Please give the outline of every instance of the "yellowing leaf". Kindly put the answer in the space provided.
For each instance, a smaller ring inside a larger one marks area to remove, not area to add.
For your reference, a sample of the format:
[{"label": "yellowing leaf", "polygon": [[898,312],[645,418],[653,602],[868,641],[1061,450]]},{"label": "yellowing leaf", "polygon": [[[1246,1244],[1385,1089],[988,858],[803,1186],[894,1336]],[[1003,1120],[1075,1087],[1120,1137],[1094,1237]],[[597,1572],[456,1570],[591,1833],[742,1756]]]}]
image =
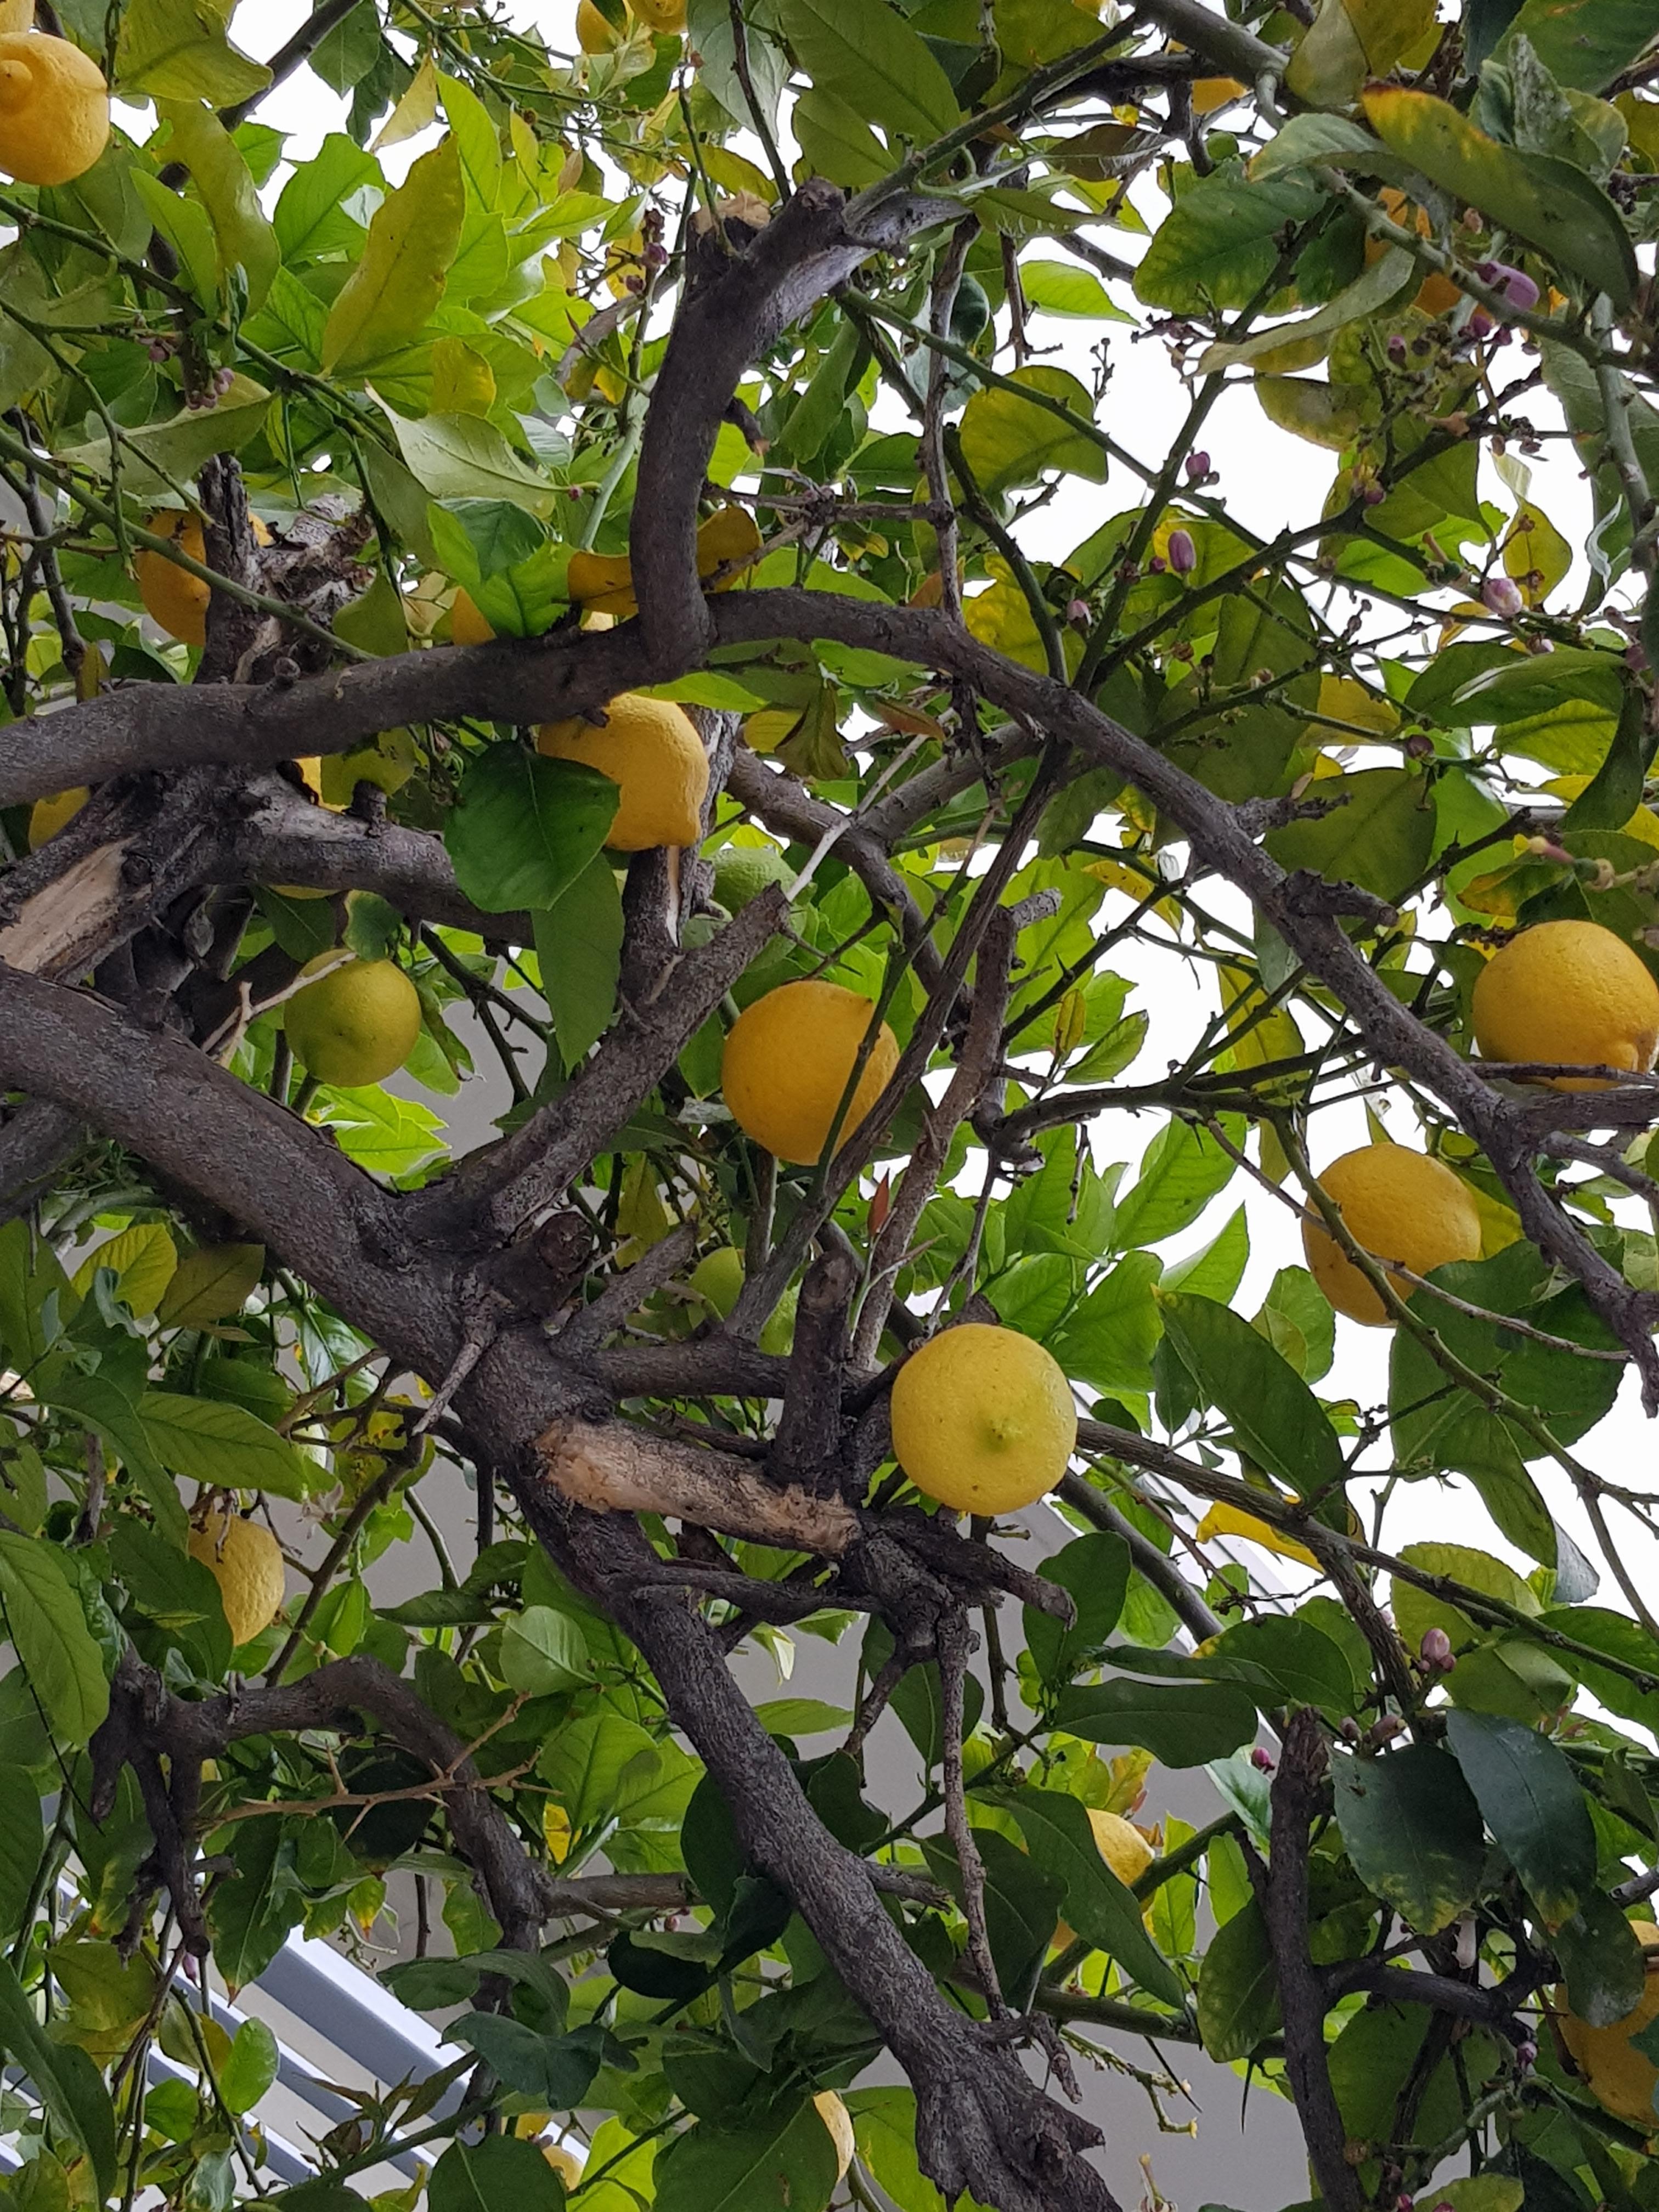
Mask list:
[{"label": "yellowing leaf", "polygon": [[[1328,673],[1322,676],[1316,711],[1322,717],[1382,736],[1390,735],[1398,726],[1401,714],[1390,699],[1372,692],[1355,679]],[[1337,773],[1334,763],[1315,769],[1316,775]]]},{"label": "yellowing leaf", "polygon": [[1528,607],[1540,606],[1556,586],[1565,580],[1572,565],[1572,549],[1542,510],[1528,501],[1521,506],[1501,550],[1504,571],[1516,581]]},{"label": "yellowing leaf", "polygon": [[336,298],[324,331],[321,362],[325,374],[361,374],[411,342],[427,322],[442,295],[445,276],[459,246],[465,208],[465,191],[459,150],[452,136],[415,162],[404,185],[388,197],[373,217],[362,258]]},{"label": "yellowing leaf", "polygon": [[233,46],[226,33],[236,0],[131,0],[121,19],[116,52],[115,76],[119,88],[150,95],[191,101],[204,100],[216,108],[242,101],[264,89],[270,82],[270,71]]},{"label": "yellowing leaf", "polygon": [[1618,309],[1630,305],[1637,277],[1634,253],[1625,225],[1610,199],[1587,176],[1559,159],[1535,153],[1522,154],[1489,137],[1448,103],[1425,93],[1376,85],[1362,94],[1366,117],[1388,147],[1437,184],[1548,253],[1609,295]]},{"label": "yellowing leaf", "polygon": [[171,1236],[162,1224],[135,1224],[103,1243],[82,1262],[72,1279],[75,1290],[83,1297],[88,1293],[98,1269],[107,1268],[116,1275],[116,1293],[135,1316],[142,1317],[155,1312],[178,1266],[178,1255]]},{"label": "yellowing leaf", "polygon": [[1259,374],[1255,378],[1255,392],[1264,413],[1277,427],[1318,446],[1340,452],[1352,443],[1364,424],[1369,395],[1364,386],[1346,383],[1330,383],[1290,376]]},{"label": "yellowing leaf", "polygon": [[164,1326],[199,1328],[237,1316],[258,1284],[264,1263],[264,1248],[255,1243],[226,1243],[201,1247],[185,1253],[177,1264],[160,1303],[158,1317]]},{"label": "yellowing leaf", "polygon": [[1277,1554],[1317,1569],[1319,1563],[1311,1551],[1294,1540],[1280,1534],[1260,1518],[1231,1504],[1215,1504],[1209,1508],[1197,1528],[1197,1540],[1201,1542],[1220,1536],[1237,1536],[1251,1541]]},{"label": "yellowing leaf", "polygon": [[433,123],[437,113],[438,79],[433,58],[428,55],[373,142],[371,150],[376,152],[417,135]]},{"label": "yellowing leaf", "polygon": [[1434,0],[1325,0],[1318,16],[1297,46],[1285,73],[1286,86],[1310,107],[1347,106],[1368,77],[1383,76],[1398,59],[1433,30],[1435,20]]},{"label": "yellowing leaf", "polygon": [[460,338],[452,336],[438,339],[432,348],[432,410],[435,413],[487,416],[496,401],[496,378],[487,359]]},{"label": "yellowing leaf", "polygon": [[266,297],[282,258],[276,237],[261,207],[251,173],[228,132],[210,109],[196,103],[157,100],[157,113],[173,126],[168,153],[186,166],[212,225],[221,277],[234,265],[240,264],[246,274],[250,307],[257,309]]},{"label": "yellowing leaf", "polygon": [[[1105,453],[1083,429],[1073,428],[1061,416],[1005,386],[982,389],[971,397],[961,419],[960,432],[962,455],[983,492],[992,495],[1016,485],[1037,482],[1048,470],[1060,470],[1100,482],[1107,476]],[[1085,424],[1093,424],[1093,405],[1086,388],[1070,373],[1054,367],[1031,366],[1015,371],[1012,382],[1056,403]]]}]

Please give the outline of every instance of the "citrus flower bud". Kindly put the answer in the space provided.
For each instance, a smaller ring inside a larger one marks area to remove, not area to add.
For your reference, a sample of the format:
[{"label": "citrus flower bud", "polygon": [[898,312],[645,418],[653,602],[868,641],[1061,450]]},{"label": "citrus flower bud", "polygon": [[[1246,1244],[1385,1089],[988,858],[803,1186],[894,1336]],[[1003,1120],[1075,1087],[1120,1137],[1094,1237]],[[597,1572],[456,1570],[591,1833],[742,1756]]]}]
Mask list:
[{"label": "citrus flower bud", "polygon": [[1480,598],[1489,611],[1506,618],[1513,618],[1523,610],[1524,602],[1520,589],[1509,576],[1495,574],[1486,579],[1481,586]]},{"label": "citrus flower bud", "polygon": [[1185,576],[1193,573],[1197,564],[1196,547],[1191,536],[1185,529],[1178,528],[1171,532],[1168,542],[1167,555],[1169,567],[1178,575]]},{"label": "citrus flower bud", "polygon": [[1251,1764],[1257,1771],[1270,1774],[1274,1770],[1274,1761],[1271,1753],[1264,1747],[1257,1746],[1253,1748],[1249,1755]]},{"label": "citrus flower bud", "polygon": [[1446,1632],[1439,1626],[1432,1626],[1425,1631],[1421,1640],[1420,1655],[1425,1664],[1439,1671],[1448,1671],[1455,1663],[1450,1640]]}]

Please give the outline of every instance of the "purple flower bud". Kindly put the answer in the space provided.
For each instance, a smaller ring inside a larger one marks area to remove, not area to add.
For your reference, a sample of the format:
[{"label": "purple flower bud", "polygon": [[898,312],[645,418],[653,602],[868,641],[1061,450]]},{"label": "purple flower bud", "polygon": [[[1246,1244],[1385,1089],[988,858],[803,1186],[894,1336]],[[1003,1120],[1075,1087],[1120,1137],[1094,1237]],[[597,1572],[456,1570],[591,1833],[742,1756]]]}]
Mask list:
[{"label": "purple flower bud", "polygon": [[1452,1662],[1453,1656],[1450,1640],[1443,1627],[1431,1626],[1424,1632],[1420,1646],[1420,1655],[1425,1665],[1443,1671]]},{"label": "purple flower bud", "polygon": [[1382,503],[1388,495],[1385,487],[1373,477],[1365,483],[1361,494],[1363,504],[1368,507],[1374,507]]},{"label": "purple flower bud", "polygon": [[1197,483],[1207,477],[1211,470],[1211,458],[1208,453],[1200,449],[1188,454],[1183,464],[1185,472],[1189,481]]},{"label": "purple flower bud", "polygon": [[1372,1741],[1379,1746],[1391,1741],[1403,1731],[1404,1723],[1398,1716],[1385,1713],[1374,1723],[1370,1732]]},{"label": "purple flower bud", "polygon": [[1405,365],[1408,356],[1407,343],[1403,336],[1397,332],[1390,335],[1386,343],[1386,349],[1390,362],[1398,367]]},{"label": "purple flower bud", "polygon": [[1467,335],[1477,339],[1484,339],[1489,337],[1496,326],[1493,319],[1484,307],[1477,307],[1469,316],[1466,329]]},{"label": "purple flower bud", "polygon": [[1185,529],[1178,528],[1171,532],[1168,543],[1167,554],[1169,566],[1176,574],[1183,576],[1192,574],[1197,565],[1196,549],[1192,537]]},{"label": "purple flower bud", "polygon": [[1538,2056],[1538,2047],[1535,2042],[1528,2040],[1516,2046],[1516,2057],[1517,2063],[1523,2071],[1530,2069],[1536,2063]]},{"label": "purple flower bud", "polygon": [[1256,1746],[1251,1751],[1249,1757],[1252,1766],[1261,1772],[1270,1773],[1274,1771],[1275,1762],[1271,1753],[1263,1747]]},{"label": "purple flower bud", "polygon": [[1422,760],[1432,757],[1434,750],[1433,742],[1426,732],[1419,730],[1410,732],[1404,741],[1403,749],[1407,757],[1415,760]]},{"label": "purple flower bud", "polygon": [[1091,619],[1091,611],[1088,603],[1080,598],[1074,598],[1068,602],[1066,612],[1066,618],[1072,626],[1079,629],[1087,629]]},{"label": "purple flower bud", "polygon": [[1358,1741],[1360,1732],[1358,1722],[1352,1716],[1344,1717],[1340,1723],[1340,1732],[1344,1741],[1351,1744]]},{"label": "purple flower bud", "polygon": [[669,258],[668,251],[659,242],[646,246],[642,258],[647,269],[659,270],[667,265]]},{"label": "purple flower bud", "polygon": [[1147,563],[1148,573],[1154,574],[1164,574],[1169,565],[1163,556],[1153,555]]},{"label": "purple flower bud", "polygon": [[1523,611],[1524,602],[1521,591],[1514,580],[1506,575],[1494,574],[1486,578],[1481,586],[1480,595],[1483,603],[1491,613],[1511,620]]}]

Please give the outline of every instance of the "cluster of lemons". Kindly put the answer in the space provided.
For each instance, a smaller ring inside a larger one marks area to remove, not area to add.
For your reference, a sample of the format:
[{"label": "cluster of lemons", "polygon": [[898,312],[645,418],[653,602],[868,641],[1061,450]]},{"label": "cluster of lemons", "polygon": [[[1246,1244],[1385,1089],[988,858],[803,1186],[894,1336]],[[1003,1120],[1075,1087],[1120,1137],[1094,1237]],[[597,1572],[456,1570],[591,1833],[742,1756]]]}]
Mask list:
[{"label": "cluster of lemons", "polygon": [[[1595,921],[1566,920],[1539,923],[1509,939],[1482,968],[1473,993],[1472,1012],[1478,1049],[1488,1061],[1521,1066],[1647,1071],[1659,1048],[1659,986],[1638,954],[1615,933]],[[1480,1221],[1468,1186],[1440,1160],[1386,1143],[1352,1151],[1322,1170],[1318,1182],[1352,1238],[1364,1251],[1423,1275],[1444,1264],[1477,1259],[1481,1249]],[[1375,1286],[1323,1227],[1309,1221],[1303,1231],[1307,1262],[1333,1307],[1357,1322],[1378,1326],[1390,1317]],[[1604,1088],[1607,1078],[1582,1074],[1537,1078],[1564,1091]],[[1400,1296],[1408,1298],[1414,1285],[1403,1273],[1389,1278]]]}]

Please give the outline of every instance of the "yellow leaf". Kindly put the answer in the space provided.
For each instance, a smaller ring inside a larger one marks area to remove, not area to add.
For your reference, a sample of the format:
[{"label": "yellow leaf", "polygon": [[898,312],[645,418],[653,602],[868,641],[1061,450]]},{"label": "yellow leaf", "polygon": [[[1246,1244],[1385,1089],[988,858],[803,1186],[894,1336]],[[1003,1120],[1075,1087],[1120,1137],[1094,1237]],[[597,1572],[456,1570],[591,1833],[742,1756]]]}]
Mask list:
[{"label": "yellow leaf", "polygon": [[1352,443],[1364,426],[1367,395],[1364,387],[1354,384],[1322,382],[1304,378],[1257,374],[1255,380],[1256,396],[1264,413],[1278,428],[1329,450],[1340,451]]},{"label": "yellow leaf", "polygon": [[1572,562],[1572,549],[1542,510],[1528,501],[1520,507],[1501,550],[1505,572],[1517,585],[1528,608],[1540,606],[1569,573]]},{"label": "yellow leaf", "polygon": [[1057,1062],[1068,1057],[1081,1042],[1086,1019],[1087,1006],[1085,993],[1074,987],[1065,993],[1056,1010],[1054,1036],[1053,1054]]},{"label": "yellow leaf", "polygon": [[1322,675],[1317,709],[1321,716],[1382,736],[1389,736],[1399,726],[1400,713],[1391,700],[1374,693],[1353,678],[1328,674]]},{"label": "yellow leaf", "polygon": [[179,1265],[176,1248],[166,1228],[160,1224],[134,1224],[102,1243],[82,1262],[73,1279],[73,1288],[85,1297],[100,1267],[111,1269],[116,1276],[116,1293],[136,1316],[143,1317],[155,1312]]},{"label": "yellow leaf", "polygon": [[[1303,1038],[1292,1015],[1281,1007],[1261,1014],[1260,1019],[1251,1020],[1267,1003],[1255,976],[1237,967],[1222,967],[1219,976],[1223,1003],[1232,1042],[1231,1049],[1235,1066],[1243,1072],[1295,1057],[1304,1050]],[[1288,1080],[1293,1089],[1299,1086],[1299,1078],[1288,1078],[1266,1087],[1269,1092]]]},{"label": "yellow leaf", "polygon": [[429,54],[422,63],[414,77],[372,143],[371,151],[377,152],[415,137],[436,119],[438,96],[438,79],[434,60]]},{"label": "yellow leaf", "polygon": [[493,370],[486,359],[458,337],[449,336],[440,338],[432,349],[432,413],[487,416],[496,401],[496,384]]},{"label": "yellow leaf", "polygon": [[1217,1504],[1209,1508],[1195,1532],[1200,1543],[1222,1535],[1244,1538],[1277,1554],[1317,1569],[1319,1563],[1311,1551],[1294,1540],[1278,1532],[1262,1520],[1233,1505]]},{"label": "yellow leaf", "polygon": [[543,1807],[543,1828],[544,1839],[555,1864],[562,1864],[568,1856],[571,1846],[573,1832],[569,1814],[562,1806],[549,1799]]},{"label": "yellow leaf", "polygon": [[337,296],[325,326],[320,363],[325,374],[360,374],[416,338],[442,297],[445,276],[459,246],[465,210],[465,188],[459,152],[453,136],[449,136],[414,163],[404,183],[384,201],[371,222],[362,258]]},{"label": "yellow leaf", "polygon": [[[1644,805],[1638,806],[1628,821],[1620,826],[1621,834],[1659,849],[1659,815]],[[1587,774],[1553,777],[1543,786],[1546,790],[1570,804],[1580,795],[1592,780]]]}]

